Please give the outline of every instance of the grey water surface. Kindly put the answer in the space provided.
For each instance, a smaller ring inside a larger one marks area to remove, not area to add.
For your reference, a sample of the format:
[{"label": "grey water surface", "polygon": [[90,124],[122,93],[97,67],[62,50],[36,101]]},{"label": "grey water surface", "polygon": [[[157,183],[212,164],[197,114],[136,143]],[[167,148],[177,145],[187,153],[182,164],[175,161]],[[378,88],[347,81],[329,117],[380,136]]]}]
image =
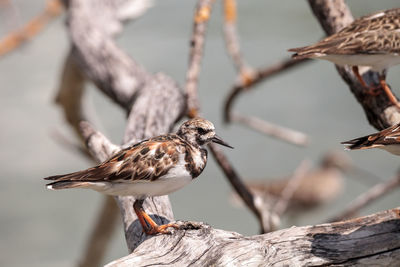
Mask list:
[{"label": "grey water surface", "polygon": [[[79,258],[101,203],[102,196],[96,192],[81,190],[45,191],[43,177],[90,167],[91,162],[57,143],[53,137],[57,132],[72,140],[76,139],[65,123],[60,109],[53,104],[64,59],[70,46],[64,24],[65,16],[61,16],[36,37],[14,52],[0,59],[0,146],[0,266],[74,266]],[[303,158],[310,158],[316,163],[322,154],[329,150],[343,150],[341,141],[376,132],[368,123],[362,110],[330,62],[315,61],[282,74],[256,86],[255,90],[241,96],[236,103],[234,109],[244,114],[257,116],[266,120],[307,133],[311,139],[310,145],[305,149],[277,141],[238,125],[224,125],[222,121],[222,105],[235,77],[235,71],[225,49],[222,34],[222,15],[221,2],[217,0],[209,25],[199,86],[203,115],[215,123],[220,136],[234,146],[234,150],[226,150],[226,154],[242,176],[247,179],[284,176],[292,172]],[[324,34],[310,10],[306,1],[243,1],[238,1],[240,39],[245,58],[254,67],[266,66],[288,57],[287,49],[312,43],[321,38]],[[192,16],[196,1],[158,0],[153,8],[137,21],[128,24],[118,42],[125,51],[152,72],[163,71],[183,85],[187,66],[189,41],[192,28]],[[176,219],[204,221],[216,228],[235,231],[247,235],[257,234],[258,226],[254,216],[248,210],[235,208],[229,203],[230,186],[212,158],[201,176],[184,189],[170,196]],[[86,96],[87,108],[96,126],[116,143],[121,143],[125,123],[125,114],[91,85]],[[384,151],[367,150],[346,152],[357,165],[385,179],[392,177],[398,170],[400,159]],[[295,224],[303,225],[319,223],[340,211],[346,204],[368,188],[367,183],[347,178],[345,190],[340,198],[297,219]],[[14,16],[0,9],[0,32],[1,36],[32,18],[44,8],[45,1],[31,0],[13,1],[18,11]],[[356,17],[378,10],[399,6],[398,0],[347,1]],[[128,254],[122,228],[119,226],[104,263]],[[399,206],[399,190],[363,209],[362,215]],[[399,96],[400,80],[400,67],[393,67],[388,74],[388,81]],[[283,227],[291,226],[290,222],[284,221]]]}]

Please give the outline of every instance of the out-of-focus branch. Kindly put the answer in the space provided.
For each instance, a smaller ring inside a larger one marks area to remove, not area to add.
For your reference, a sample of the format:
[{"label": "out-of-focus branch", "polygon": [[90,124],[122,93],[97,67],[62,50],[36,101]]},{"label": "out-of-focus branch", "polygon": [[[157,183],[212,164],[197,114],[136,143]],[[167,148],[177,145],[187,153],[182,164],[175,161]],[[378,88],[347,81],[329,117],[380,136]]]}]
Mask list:
[{"label": "out-of-focus branch", "polygon": [[21,28],[10,34],[4,37],[0,41],[0,57],[10,52],[20,46],[24,43],[28,41],[38,34],[50,21],[62,13],[62,3],[58,0],[49,0],[45,9],[42,13],[37,16],[30,21]]},{"label": "out-of-focus branch", "polygon": [[[206,24],[209,18],[211,9],[211,5],[215,0],[199,0],[195,13],[193,32],[191,42],[191,48],[189,60],[189,65],[187,73],[186,85],[186,89],[188,112],[188,116],[191,117],[199,116],[200,106],[198,98],[198,78],[200,70],[201,59],[203,55],[203,50],[205,38]],[[263,225],[262,215],[259,208],[257,208],[252,195],[240,178],[235,170],[221,150],[214,145],[210,143],[209,148],[231,184],[243,201],[257,217],[260,223],[262,232],[268,231],[272,228]]]},{"label": "out-of-focus branch", "polygon": [[363,208],[372,202],[383,196],[387,195],[391,191],[400,187],[400,171],[396,176],[389,180],[385,182],[380,183],[374,186],[359,196],[352,202],[348,206],[345,210],[338,215],[330,219],[329,222],[333,222],[340,221],[350,218],[355,215]]},{"label": "out-of-focus branch", "polygon": [[[353,73],[350,67],[342,67],[336,66],[337,69],[342,78],[348,85],[351,91],[363,108],[370,124],[374,126],[376,129],[381,130],[400,122],[400,112],[389,100],[385,94],[380,94],[376,96],[371,95],[359,82]],[[314,14],[317,18],[327,35],[330,35],[338,31],[352,22],[353,18],[349,9],[344,0],[308,0]],[[379,84],[378,74],[376,72],[368,71],[362,75],[365,83],[378,86]]]},{"label": "out-of-focus branch", "polygon": [[224,0],[224,27],[223,25],[225,43],[227,48],[228,53],[231,57],[239,73],[239,79],[242,84],[250,84],[253,78],[254,74],[252,69],[246,62],[242,55],[240,50],[239,39],[237,32],[236,22],[237,20],[237,15],[236,0]]},{"label": "out-of-focus branch", "polygon": [[80,267],[94,267],[101,266],[107,249],[115,229],[119,220],[119,216],[118,215],[119,211],[114,199],[109,196],[105,196],[103,200],[102,206],[96,219],[96,223],[92,229],[81,257],[79,264]]},{"label": "out-of-focus branch", "polygon": [[293,175],[285,187],[282,191],[279,198],[276,202],[272,208],[272,212],[271,213],[275,214],[280,217],[285,213],[288,207],[288,205],[293,195],[298,188],[302,181],[302,179],[306,177],[306,175],[310,168],[310,162],[307,160],[303,160],[294,172]]},{"label": "out-of-focus branch", "polygon": [[194,19],[193,32],[190,44],[190,49],[189,66],[186,75],[186,84],[185,89],[187,96],[187,100],[188,116],[192,118],[198,116],[200,106],[197,92],[198,88],[198,80],[201,64],[201,60],[203,56],[203,51],[205,39],[205,35],[207,24],[211,14],[212,6],[215,0],[199,0],[195,12]]},{"label": "out-of-focus branch", "polygon": [[305,59],[299,60],[288,59],[283,61],[282,61],[275,64],[267,67],[263,69],[255,70],[253,73],[253,77],[250,82],[245,83],[241,82],[237,82],[233,87],[228,95],[225,102],[224,109],[224,118],[225,122],[231,122],[232,107],[234,102],[239,95],[243,92],[248,91],[250,87],[261,82],[266,79],[274,76],[282,72],[300,64],[310,60]]},{"label": "out-of-focus branch", "polygon": [[231,121],[238,122],[251,128],[262,133],[270,136],[287,142],[293,144],[300,146],[305,146],[309,143],[309,139],[307,135],[301,132],[297,131],[267,122],[255,117],[241,115],[237,113],[233,113],[231,116]]},{"label": "out-of-focus branch", "polygon": [[55,102],[62,107],[66,121],[70,124],[79,138],[83,140],[80,129],[79,124],[81,120],[86,120],[82,108],[82,98],[84,93],[85,77],[77,66],[73,59],[73,55],[69,52],[65,60],[62,72],[61,77],[60,83]]},{"label": "out-of-focus branch", "polygon": [[[74,130],[81,141],[85,142],[87,136],[95,133],[86,125],[80,123],[86,117],[83,113],[83,107],[82,109],[85,78],[81,71],[74,62],[72,54],[68,52],[64,65],[60,81],[59,91],[55,100],[63,109],[67,121]],[[118,207],[112,197],[106,196],[103,201],[102,206],[95,224],[92,228],[83,253],[80,260],[79,266],[86,267],[91,267],[100,266],[104,257],[108,244],[109,244],[118,219]],[[120,149],[109,142],[107,146],[109,150],[97,155],[97,160],[100,161],[107,159],[111,154]],[[86,149],[81,148],[81,151],[88,153]]]},{"label": "out-of-focus branch", "polygon": [[[106,0],[66,0],[68,29],[72,44],[72,56],[74,61],[87,78],[91,80],[109,97],[126,110],[129,116],[124,139],[124,145],[135,142],[170,131],[173,125],[182,115],[184,108],[184,98],[177,84],[170,78],[160,73],[155,75],[148,72],[117,47],[113,37],[122,30],[122,22],[130,15],[137,14],[131,6],[139,0],[122,2]],[[147,237],[143,233],[132,207],[134,197],[117,197],[118,203],[122,213],[128,247],[131,251]],[[167,195],[162,197],[149,198],[145,201],[144,208],[151,214],[156,214],[154,219],[158,223],[163,223],[174,219]],[[115,150],[113,145],[104,138],[98,138],[101,134],[87,127],[84,136],[90,151],[94,152],[96,158],[104,160],[110,156],[110,152]],[[101,142],[94,142],[89,140],[101,140]]]}]

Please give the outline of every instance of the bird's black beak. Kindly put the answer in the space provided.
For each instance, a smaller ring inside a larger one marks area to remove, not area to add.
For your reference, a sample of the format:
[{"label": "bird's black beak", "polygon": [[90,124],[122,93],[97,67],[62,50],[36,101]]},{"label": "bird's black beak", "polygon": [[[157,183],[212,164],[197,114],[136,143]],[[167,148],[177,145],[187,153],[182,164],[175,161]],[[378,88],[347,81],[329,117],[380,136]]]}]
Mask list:
[{"label": "bird's black beak", "polygon": [[215,135],[211,140],[212,142],[228,147],[232,149],[235,148],[231,146],[222,140],[219,136]]}]

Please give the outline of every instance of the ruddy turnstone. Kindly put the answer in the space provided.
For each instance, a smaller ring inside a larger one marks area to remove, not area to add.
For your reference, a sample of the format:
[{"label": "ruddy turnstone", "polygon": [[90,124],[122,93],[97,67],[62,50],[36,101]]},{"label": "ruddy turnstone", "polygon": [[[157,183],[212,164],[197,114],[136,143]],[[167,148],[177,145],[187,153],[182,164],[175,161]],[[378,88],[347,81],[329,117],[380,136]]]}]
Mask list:
[{"label": "ruddy turnstone", "polygon": [[338,32],[310,46],[289,49],[290,52],[296,52],[292,57],[296,59],[309,58],[317,58],[327,60],[339,65],[347,65],[351,66],[356,77],[365,88],[371,88],[365,82],[359,72],[358,66],[366,66],[379,73],[379,77],[380,85],[383,89],[392,103],[399,107],[400,105],[388,86],[386,82],[386,69],[395,65],[400,64],[400,8],[377,12],[357,19],[349,25]]},{"label": "ruddy turnstone", "polygon": [[346,145],[346,149],[351,150],[361,149],[378,148],[383,149],[391,153],[396,155],[400,155],[400,123],[391,127],[385,129],[379,132],[358,138],[340,143]]},{"label": "ruddy turnstone", "polygon": [[123,149],[106,161],[97,166],[84,170],[68,174],[47,177],[46,180],[53,180],[47,185],[47,189],[86,188],[95,190],[108,195],[135,196],[134,209],[145,233],[149,234],[168,233],[167,227],[179,228],[176,224],[157,225],[144,210],[142,206],[145,197],[167,195],[181,188],[200,175],[207,163],[207,150],[202,147],[210,142],[214,142],[227,147],[233,148],[216,135],[214,125],[209,121],[202,118],[194,118],[182,124],[176,134],[170,134],[154,137]]}]

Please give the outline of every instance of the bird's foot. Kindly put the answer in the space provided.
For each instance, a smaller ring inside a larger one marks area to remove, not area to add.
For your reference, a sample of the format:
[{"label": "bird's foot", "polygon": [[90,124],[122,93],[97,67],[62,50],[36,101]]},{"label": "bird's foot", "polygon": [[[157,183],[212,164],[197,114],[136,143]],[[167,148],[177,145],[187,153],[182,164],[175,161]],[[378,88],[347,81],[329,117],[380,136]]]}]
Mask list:
[{"label": "bird's foot", "polygon": [[165,234],[172,234],[173,232],[167,229],[169,228],[173,228],[177,230],[198,230],[202,228],[203,227],[203,223],[188,221],[176,221],[178,222],[161,225],[156,225],[148,227],[142,230],[148,235]]},{"label": "bird's foot", "polygon": [[172,232],[167,229],[171,227],[171,228],[180,229],[180,226],[176,223],[168,223],[170,224],[159,225],[155,225],[150,227],[146,229],[143,229],[146,234],[149,235],[164,234],[171,234]]},{"label": "bird's foot", "polygon": [[382,88],[379,86],[373,87],[375,86],[369,86],[367,87],[366,88],[366,93],[369,95],[373,96],[377,96],[382,93]]}]

